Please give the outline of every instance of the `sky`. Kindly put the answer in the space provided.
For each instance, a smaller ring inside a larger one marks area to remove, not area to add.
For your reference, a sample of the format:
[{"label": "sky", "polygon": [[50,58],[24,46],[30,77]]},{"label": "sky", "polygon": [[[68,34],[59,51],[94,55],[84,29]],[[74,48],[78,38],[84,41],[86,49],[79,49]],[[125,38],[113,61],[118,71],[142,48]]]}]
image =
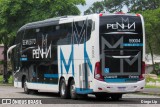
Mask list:
[{"label": "sky", "polygon": [[[77,6],[81,12],[81,15],[83,15],[85,10],[87,10],[94,2],[99,1],[104,1],[102,0],[86,0],[86,5],[82,6],[83,5],[79,5]],[[124,6],[122,10],[124,10],[122,11],[126,13],[127,12],[127,8]]]}]

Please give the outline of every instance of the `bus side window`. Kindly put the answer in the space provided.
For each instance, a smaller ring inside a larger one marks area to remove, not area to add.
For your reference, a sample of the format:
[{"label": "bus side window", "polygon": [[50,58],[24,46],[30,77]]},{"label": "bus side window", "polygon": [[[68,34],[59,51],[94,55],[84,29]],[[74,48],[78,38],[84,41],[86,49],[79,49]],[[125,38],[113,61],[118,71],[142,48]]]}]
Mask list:
[{"label": "bus side window", "polygon": [[74,22],[73,27],[74,43],[75,44],[82,44],[86,42],[90,39],[92,27],[92,20],[84,20],[82,21]]},{"label": "bus side window", "polygon": [[36,29],[27,29],[25,32],[22,42],[23,43],[23,47],[27,48],[36,44]]},{"label": "bus side window", "polygon": [[36,29],[26,29],[22,42],[23,43],[22,47],[23,45],[22,51],[22,55],[26,56],[28,59],[29,62],[32,58],[32,51],[35,47],[36,48],[37,41],[36,38]]},{"label": "bus side window", "polygon": [[[60,27],[60,29],[56,31],[58,36],[57,45],[67,45],[71,44],[71,33],[72,29],[71,31],[72,27],[71,23],[64,23],[66,24],[61,24]],[[69,29],[70,29],[70,30],[69,31]]]}]

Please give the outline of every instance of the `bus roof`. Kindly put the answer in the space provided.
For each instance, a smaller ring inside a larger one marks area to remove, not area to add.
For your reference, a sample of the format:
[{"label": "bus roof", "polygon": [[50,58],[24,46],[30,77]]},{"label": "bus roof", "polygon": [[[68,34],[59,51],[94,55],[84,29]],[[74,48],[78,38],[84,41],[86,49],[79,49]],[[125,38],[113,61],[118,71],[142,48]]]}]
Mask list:
[{"label": "bus roof", "polygon": [[128,14],[123,14],[109,13],[103,13],[105,14],[101,13],[99,14],[93,14],[81,16],[63,16],[59,17],[51,18],[45,20],[33,22],[26,24],[19,29],[18,32],[22,30],[33,28],[41,27],[45,26],[54,25],[58,25],[60,20],[65,20],[71,18],[84,17],[96,15],[102,16],[113,15],[124,15],[135,16],[140,14],[132,14],[128,13],[130,14],[126,13]]}]

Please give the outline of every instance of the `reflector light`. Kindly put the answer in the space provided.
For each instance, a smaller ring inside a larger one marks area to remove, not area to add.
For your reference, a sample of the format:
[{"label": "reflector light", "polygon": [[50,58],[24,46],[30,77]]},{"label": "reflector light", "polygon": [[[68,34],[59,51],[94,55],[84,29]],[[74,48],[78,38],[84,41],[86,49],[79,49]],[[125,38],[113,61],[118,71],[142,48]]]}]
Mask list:
[{"label": "reflector light", "polygon": [[136,16],[140,17],[140,14],[136,14]]},{"label": "reflector light", "polygon": [[98,87],[99,90],[102,90],[102,88]]},{"label": "reflector light", "polygon": [[101,12],[99,15],[100,17],[104,15],[102,14]]},{"label": "reflector light", "polygon": [[120,12],[116,12],[116,14],[124,14],[126,13]]}]

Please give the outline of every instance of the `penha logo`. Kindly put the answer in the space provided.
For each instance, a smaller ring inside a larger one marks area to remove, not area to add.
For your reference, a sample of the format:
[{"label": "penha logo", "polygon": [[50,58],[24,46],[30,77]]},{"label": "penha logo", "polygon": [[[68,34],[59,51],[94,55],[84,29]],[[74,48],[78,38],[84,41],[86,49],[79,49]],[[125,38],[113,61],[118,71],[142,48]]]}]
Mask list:
[{"label": "penha logo", "polygon": [[47,57],[51,58],[51,43],[50,46],[47,46],[47,36],[49,35],[44,36],[43,34],[42,37],[42,45],[40,48],[39,44],[37,49],[33,49],[33,58],[38,59],[41,57],[42,59],[45,58],[49,58]]},{"label": "penha logo", "polygon": [[121,17],[122,22],[120,23],[121,22],[117,22],[114,24],[107,24],[107,29],[111,29],[119,31],[135,31],[136,26],[135,28],[135,22],[131,23],[129,20],[129,18],[123,19],[125,18]]}]

